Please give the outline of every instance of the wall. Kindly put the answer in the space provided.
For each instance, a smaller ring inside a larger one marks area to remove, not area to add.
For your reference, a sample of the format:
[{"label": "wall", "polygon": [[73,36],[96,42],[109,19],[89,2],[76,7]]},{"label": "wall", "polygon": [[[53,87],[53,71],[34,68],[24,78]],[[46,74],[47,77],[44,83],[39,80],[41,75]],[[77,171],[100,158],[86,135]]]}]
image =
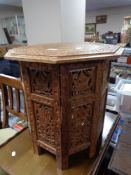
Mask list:
[{"label": "wall", "polygon": [[60,23],[60,15],[59,17],[60,9],[60,5],[59,0],[31,0],[31,2],[28,0],[24,0],[22,1],[23,5],[23,8],[25,20],[26,29],[26,33],[29,45],[30,44],[44,43],[55,42],[60,42],[61,38]]},{"label": "wall", "polygon": [[84,41],[85,21],[85,0],[81,0],[81,4],[79,0],[36,0],[38,1],[34,0],[29,1],[25,0],[22,0],[25,20],[27,38],[28,40],[28,44],[52,43],[61,42],[80,42]]},{"label": "wall", "polygon": [[123,21],[125,16],[131,16],[131,6],[127,6],[129,7],[125,7],[113,8],[103,9],[92,11],[87,11],[86,16],[86,22],[89,23],[95,23],[96,17],[98,15],[107,15],[107,23],[103,24],[97,24],[96,31],[100,33],[100,35],[107,32],[107,31],[120,32],[121,32],[122,24],[123,26]]},{"label": "wall", "polygon": [[81,3],[80,0],[63,0],[61,1],[61,5],[62,23],[62,42],[82,42],[84,41],[85,25],[85,10],[86,12],[85,5],[86,1],[85,0],[81,0]]}]

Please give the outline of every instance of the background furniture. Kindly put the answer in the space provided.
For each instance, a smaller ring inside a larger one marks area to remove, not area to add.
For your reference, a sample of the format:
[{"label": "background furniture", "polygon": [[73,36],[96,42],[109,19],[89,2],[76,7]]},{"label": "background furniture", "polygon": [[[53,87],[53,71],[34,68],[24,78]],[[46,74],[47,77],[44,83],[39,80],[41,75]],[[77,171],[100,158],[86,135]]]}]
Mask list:
[{"label": "background furniture", "polygon": [[69,156],[82,150],[89,148],[89,156],[93,157],[96,153],[101,137],[103,126],[105,105],[111,60],[119,57],[123,51],[118,46],[89,43],[85,43],[83,44],[68,44],[62,45],[62,44],[30,46],[11,50],[6,54],[6,58],[8,59],[20,61],[22,81],[24,85],[24,89],[26,100],[27,108],[31,125],[31,129],[34,151],[39,154],[41,151],[41,147],[56,155],[57,159],[58,167],[64,169],[68,167]]},{"label": "background furniture", "polygon": [[131,119],[128,119],[125,124],[123,128],[122,132],[119,138],[119,140],[116,146],[110,161],[109,167],[108,165],[109,173],[111,175],[130,175],[131,173],[131,168],[130,164],[131,160],[131,138],[130,140],[131,136]]},{"label": "background furniture", "polygon": [[20,45],[16,45],[10,44],[12,45],[0,45],[0,73],[8,75],[15,77],[20,77],[20,70],[19,65],[17,61],[13,61],[5,60],[3,58],[6,53],[9,49],[11,49],[15,47],[20,47]]},{"label": "background furniture", "polygon": [[131,16],[127,16],[125,17],[124,18],[124,23],[122,27],[121,34],[121,42],[124,42],[129,43],[130,47],[131,45]]},{"label": "background furniture", "polygon": [[2,128],[4,128],[8,127],[8,123],[9,113],[15,115],[13,116],[19,117],[23,119],[27,120],[26,109],[26,107],[27,106],[23,105],[24,101],[24,96],[22,84],[20,79],[13,77],[2,74],[0,74],[0,86],[2,98],[2,102],[3,118],[3,123],[0,119],[0,123],[2,123]]},{"label": "background furniture", "polygon": [[[121,57],[117,60],[119,62],[112,62],[111,69],[110,77],[110,81],[108,91],[107,102],[106,109],[116,112],[120,112],[121,111],[125,108],[126,113],[128,112],[127,107],[131,106],[126,103],[124,107],[124,103],[125,103],[123,100],[124,94],[128,95],[128,97],[130,93],[127,92],[127,89],[125,93],[122,89],[124,88],[125,81],[128,84],[130,84],[131,80],[131,64],[129,64],[128,58],[130,58],[131,53],[131,49],[126,47],[125,49],[124,47],[124,51]],[[128,102],[129,104],[131,103],[129,102]],[[129,87],[129,89],[128,92],[130,89]],[[121,83],[122,82],[124,83]]]},{"label": "background furniture", "polygon": [[0,19],[0,26],[1,24],[2,28],[6,28],[7,29],[10,36],[13,39],[15,43],[23,43],[21,42],[26,41],[25,27],[24,18],[23,16],[15,15],[16,16],[11,16],[3,18]]}]

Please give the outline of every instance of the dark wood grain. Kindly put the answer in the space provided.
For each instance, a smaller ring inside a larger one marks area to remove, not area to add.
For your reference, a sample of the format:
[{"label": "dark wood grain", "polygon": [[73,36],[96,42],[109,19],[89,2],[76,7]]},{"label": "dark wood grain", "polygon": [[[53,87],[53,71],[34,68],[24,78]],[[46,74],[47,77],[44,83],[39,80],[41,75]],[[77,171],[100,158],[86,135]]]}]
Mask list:
[{"label": "dark wood grain", "polygon": [[1,86],[2,98],[3,112],[3,117],[2,128],[8,127],[8,113],[6,109],[7,104],[8,106],[8,101],[7,90],[4,84],[1,84],[0,88]]},{"label": "dark wood grain", "polygon": [[9,85],[7,90],[8,92],[8,97],[10,104],[10,108],[13,109],[13,96],[12,89]]},{"label": "dark wood grain", "polygon": [[15,87],[15,91],[16,101],[16,110],[18,114],[20,111],[20,94],[19,89],[16,89]]}]

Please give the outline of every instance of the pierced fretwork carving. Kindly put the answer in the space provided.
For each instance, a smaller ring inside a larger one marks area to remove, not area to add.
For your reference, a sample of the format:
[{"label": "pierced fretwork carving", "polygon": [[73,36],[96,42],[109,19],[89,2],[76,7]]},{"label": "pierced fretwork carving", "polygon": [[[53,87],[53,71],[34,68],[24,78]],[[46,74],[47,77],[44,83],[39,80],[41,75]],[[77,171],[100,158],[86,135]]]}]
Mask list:
[{"label": "pierced fretwork carving", "polygon": [[54,148],[56,147],[55,138],[56,132],[55,134],[56,122],[54,118],[53,112],[53,108],[43,104],[38,103],[34,103],[35,117],[37,130],[38,140],[43,141],[43,142],[48,144],[49,145],[53,146]]},{"label": "pierced fretwork carving", "polygon": [[90,67],[92,68],[88,68],[80,70],[71,71],[72,83],[72,96],[78,95],[82,95],[87,94],[94,93],[95,89],[95,78],[96,78],[95,74],[96,70],[95,67]]},{"label": "pierced fretwork carving", "polygon": [[39,94],[47,96],[51,96],[52,94],[52,79],[51,72],[47,71],[44,71],[43,69],[43,71],[31,69],[30,71],[31,87],[33,93]]},{"label": "pierced fretwork carving", "polygon": [[87,144],[88,141],[89,143],[90,135],[91,122],[92,112],[92,104],[84,104],[86,105],[77,106],[73,106],[71,112],[71,118],[69,122],[69,131],[70,145],[69,143],[70,148],[76,148],[76,146],[81,146],[79,145]]},{"label": "pierced fretwork carving", "polygon": [[[53,65],[34,63],[21,63],[22,71],[22,79],[24,83],[24,87],[27,106],[31,128],[31,132],[33,143],[35,153],[40,153],[42,148],[51,152],[56,155],[58,163],[58,167],[63,169],[68,167],[69,156],[82,150],[89,148],[89,156],[92,157],[96,154],[97,142],[99,137],[102,132],[104,108],[104,103],[106,92],[103,86],[104,82],[107,82],[108,72],[108,59],[106,64],[104,61],[81,63]],[[106,73],[106,75],[102,74]]]}]

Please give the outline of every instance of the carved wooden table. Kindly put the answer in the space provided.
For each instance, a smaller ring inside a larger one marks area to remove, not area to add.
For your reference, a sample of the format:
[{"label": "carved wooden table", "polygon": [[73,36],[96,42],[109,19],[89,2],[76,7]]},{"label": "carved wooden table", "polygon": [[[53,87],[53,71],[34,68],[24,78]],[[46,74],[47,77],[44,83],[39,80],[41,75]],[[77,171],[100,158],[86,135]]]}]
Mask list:
[{"label": "carved wooden table", "polygon": [[69,156],[84,149],[89,149],[89,156],[91,157],[95,155],[98,144],[98,141],[101,135],[103,127],[104,114],[108,80],[111,60],[119,57],[124,50],[118,46],[90,43],[85,43],[81,44],[54,44],[31,46],[23,47],[11,50],[6,54],[5,59],[16,60],[20,62],[21,70],[21,76],[23,83],[25,94],[28,115],[31,127],[31,133],[33,144],[34,152],[39,154],[42,148],[56,155],[58,167],[64,169],[68,167]]}]

